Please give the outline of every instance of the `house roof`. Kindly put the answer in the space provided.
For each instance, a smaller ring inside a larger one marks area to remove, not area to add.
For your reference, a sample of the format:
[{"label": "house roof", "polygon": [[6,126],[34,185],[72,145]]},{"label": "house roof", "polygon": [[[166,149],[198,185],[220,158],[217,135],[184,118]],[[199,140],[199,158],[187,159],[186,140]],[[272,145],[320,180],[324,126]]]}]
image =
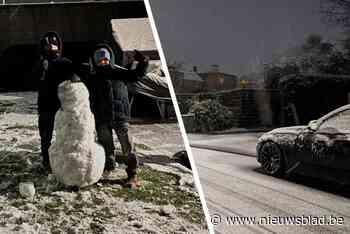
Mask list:
[{"label": "house roof", "polygon": [[232,74],[229,74],[221,72],[213,72],[209,71],[209,72],[198,73],[199,76],[205,79],[209,77],[210,74],[216,74],[224,77],[227,78],[237,79],[237,76]]},{"label": "house roof", "polygon": [[181,71],[182,74],[183,72],[183,79],[188,80],[196,81],[201,82],[203,82],[203,80],[197,73],[188,71]]},{"label": "house roof", "polygon": [[157,50],[152,31],[148,18],[129,18],[127,19],[112,19],[111,21],[113,33],[114,38],[119,44],[124,52],[127,51],[132,51],[136,49],[140,51],[152,51]]}]

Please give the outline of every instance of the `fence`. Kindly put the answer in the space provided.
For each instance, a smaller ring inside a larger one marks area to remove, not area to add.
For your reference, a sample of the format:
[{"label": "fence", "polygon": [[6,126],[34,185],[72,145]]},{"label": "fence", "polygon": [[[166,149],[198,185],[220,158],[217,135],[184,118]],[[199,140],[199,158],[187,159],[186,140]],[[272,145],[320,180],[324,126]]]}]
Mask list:
[{"label": "fence", "polygon": [[255,89],[234,89],[224,91],[201,93],[190,93],[177,95],[177,99],[183,114],[188,113],[189,100],[199,101],[207,99],[216,99],[223,105],[229,108],[234,112],[234,126],[239,127],[277,126],[281,124],[280,118],[281,114],[281,95],[279,90]]}]

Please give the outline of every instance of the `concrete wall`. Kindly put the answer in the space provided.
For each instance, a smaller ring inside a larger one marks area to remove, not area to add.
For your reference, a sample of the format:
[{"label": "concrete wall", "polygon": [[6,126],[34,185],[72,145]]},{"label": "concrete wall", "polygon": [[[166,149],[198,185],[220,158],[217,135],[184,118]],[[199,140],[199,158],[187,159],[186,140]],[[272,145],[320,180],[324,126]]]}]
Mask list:
[{"label": "concrete wall", "polygon": [[106,39],[111,39],[110,30],[110,19],[142,17],[147,17],[143,2],[132,1],[128,2],[100,2],[78,3],[54,4],[7,5],[0,6],[0,52],[12,45],[25,44],[37,44],[40,38],[46,31],[53,30],[59,32],[65,42],[96,41]]}]

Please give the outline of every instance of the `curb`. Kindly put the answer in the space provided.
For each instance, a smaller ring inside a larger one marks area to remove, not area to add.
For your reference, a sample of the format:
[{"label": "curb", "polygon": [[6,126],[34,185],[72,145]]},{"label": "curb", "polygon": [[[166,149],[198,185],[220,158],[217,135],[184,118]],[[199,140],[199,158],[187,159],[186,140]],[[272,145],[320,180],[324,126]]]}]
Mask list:
[{"label": "curb", "polygon": [[[214,135],[223,135],[228,134],[245,133],[251,133],[266,132],[270,131],[276,128],[265,128],[247,129],[243,129],[243,128],[241,129],[224,130],[222,131],[215,131],[207,133],[207,134]],[[191,134],[195,134],[197,133],[193,133]]]},{"label": "curb", "polygon": [[223,152],[228,153],[238,154],[250,157],[256,157],[256,153],[254,153],[240,149],[236,148],[229,147],[215,146],[206,145],[198,144],[190,144],[191,147],[195,148],[211,150]]}]

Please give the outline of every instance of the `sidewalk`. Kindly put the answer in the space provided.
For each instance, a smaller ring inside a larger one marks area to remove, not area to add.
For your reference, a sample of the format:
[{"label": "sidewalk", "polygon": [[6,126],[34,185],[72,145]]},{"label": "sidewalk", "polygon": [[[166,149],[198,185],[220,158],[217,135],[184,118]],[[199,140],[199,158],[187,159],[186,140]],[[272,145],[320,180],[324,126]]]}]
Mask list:
[{"label": "sidewalk", "polygon": [[265,132],[255,131],[246,131],[236,130],[229,133],[221,134],[188,134],[189,138],[191,147],[198,148],[206,149],[225,152],[232,153],[240,154],[252,157],[256,157],[256,145],[258,138]]}]

